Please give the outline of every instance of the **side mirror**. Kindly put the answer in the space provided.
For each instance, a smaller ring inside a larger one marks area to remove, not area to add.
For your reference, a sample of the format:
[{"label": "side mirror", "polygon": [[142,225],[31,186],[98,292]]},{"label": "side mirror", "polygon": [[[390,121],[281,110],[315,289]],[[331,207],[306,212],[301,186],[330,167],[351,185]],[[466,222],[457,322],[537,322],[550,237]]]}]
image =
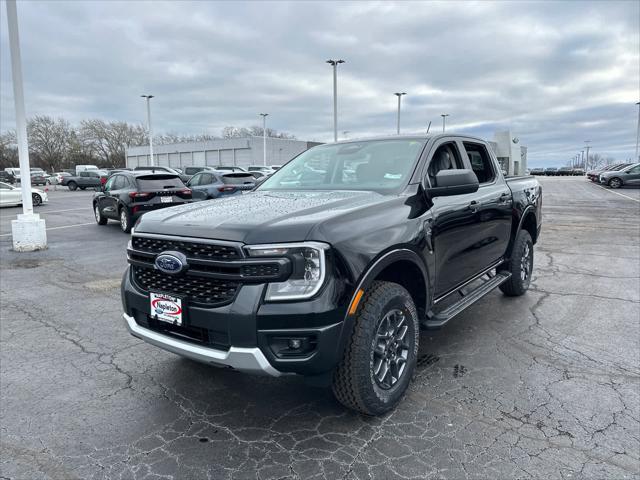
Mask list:
[{"label": "side mirror", "polygon": [[440,196],[446,196],[466,194],[476,192],[479,187],[479,183],[477,177],[473,171],[469,169],[455,169],[451,170],[442,170],[437,173],[435,177],[435,187],[428,188],[426,191],[427,195],[432,198]]}]

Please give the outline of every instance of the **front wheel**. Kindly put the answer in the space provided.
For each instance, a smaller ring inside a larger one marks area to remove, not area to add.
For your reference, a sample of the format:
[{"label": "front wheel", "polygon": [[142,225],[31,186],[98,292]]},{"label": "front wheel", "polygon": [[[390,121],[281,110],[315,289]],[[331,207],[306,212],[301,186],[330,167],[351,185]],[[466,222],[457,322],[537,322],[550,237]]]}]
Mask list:
[{"label": "front wheel", "polygon": [[502,271],[506,271],[511,273],[510,279],[500,285],[500,289],[506,296],[519,296],[524,294],[528,289],[530,284],[533,265],[533,242],[528,231],[521,229],[518,233],[515,242],[512,254],[511,259],[498,269]]},{"label": "front wheel", "polygon": [[108,221],[108,219],[107,218],[103,216],[97,203],[94,206],[94,213],[95,219],[98,225],[106,225]]},{"label": "front wheel", "polygon": [[130,233],[132,227],[131,222],[131,218],[126,207],[122,207],[120,211],[120,222],[121,230],[125,233]]},{"label": "front wheel", "polygon": [[620,188],[622,186],[622,182],[620,178],[615,177],[611,179],[610,179],[608,183],[608,186],[614,189]]},{"label": "front wheel", "polygon": [[417,312],[412,297],[406,289],[396,283],[376,281],[367,290],[357,311],[354,327],[343,357],[334,374],[332,388],[335,396],[346,407],[368,415],[380,415],[392,409],[399,403],[409,384],[415,368],[419,342],[419,324]]}]

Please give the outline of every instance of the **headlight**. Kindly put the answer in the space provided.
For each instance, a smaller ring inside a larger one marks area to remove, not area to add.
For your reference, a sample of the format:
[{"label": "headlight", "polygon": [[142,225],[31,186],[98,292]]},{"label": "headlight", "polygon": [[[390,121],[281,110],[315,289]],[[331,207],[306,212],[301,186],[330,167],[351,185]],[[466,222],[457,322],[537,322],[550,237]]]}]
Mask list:
[{"label": "headlight", "polygon": [[292,274],[286,281],[268,284],[265,300],[270,301],[307,299],[315,295],[323,285],[326,271],[325,252],[330,246],[317,242],[300,242],[302,243],[259,245],[245,247],[250,257],[288,257],[292,262]]}]

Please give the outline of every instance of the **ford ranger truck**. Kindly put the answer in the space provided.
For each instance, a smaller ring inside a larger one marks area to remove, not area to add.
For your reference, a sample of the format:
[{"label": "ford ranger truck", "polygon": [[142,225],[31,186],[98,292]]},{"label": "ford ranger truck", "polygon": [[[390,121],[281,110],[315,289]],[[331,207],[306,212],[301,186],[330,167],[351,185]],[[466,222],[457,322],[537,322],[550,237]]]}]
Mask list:
[{"label": "ford ranger truck", "polygon": [[337,399],[345,406],[368,415],[379,415],[395,407],[406,391],[416,365],[420,329],[437,329],[497,287],[508,296],[524,295],[531,281],[535,245],[541,229],[541,188],[534,176],[505,178],[490,146],[479,138],[444,133],[431,136],[400,136],[339,142],[315,147],[297,156],[247,194],[196,203],[146,213],[135,226],[128,249],[128,267],[122,282],[123,317],[131,334],[155,346],[201,362],[269,376],[302,375],[315,385],[330,385]]}]

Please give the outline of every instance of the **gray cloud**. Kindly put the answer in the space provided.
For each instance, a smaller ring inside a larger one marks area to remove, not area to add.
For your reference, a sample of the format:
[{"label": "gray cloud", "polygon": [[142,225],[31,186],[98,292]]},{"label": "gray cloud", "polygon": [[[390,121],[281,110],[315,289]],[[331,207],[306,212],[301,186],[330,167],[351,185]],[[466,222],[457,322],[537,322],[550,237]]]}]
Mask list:
[{"label": "gray cloud", "polygon": [[[74,122],[90,117],[142,122],[145,112],[140,93],[152,92],[155,130],[188,133],[218,133],[225,125],[257,125],[257,112],[270,112],[269,125],[307,139],[328,140],[332,138],[331,68],[323,60],[338,57],[348,61],[339,67],[339,129],[350,131],[349,137],[393,133],[396,101],[393,91],[409,92],[403,100],[403,132],[423,131],[431,119],[434,129],[440,129],[440,113],[450,113],[448,124],[455,130],[491,137],[494,131],[511,127],[529,147],[530,165],[563,164],[590,138],[594,151],[623,159],[633,156],[640,85],[640,3],[632,1],[574,2],[404,2],[292,2],[75,2],[23,1],[18,4],[28,114],[63,116]],[[1,8],[0,93],[2,129],[13,128],[14,119],[5,7]]]}]

